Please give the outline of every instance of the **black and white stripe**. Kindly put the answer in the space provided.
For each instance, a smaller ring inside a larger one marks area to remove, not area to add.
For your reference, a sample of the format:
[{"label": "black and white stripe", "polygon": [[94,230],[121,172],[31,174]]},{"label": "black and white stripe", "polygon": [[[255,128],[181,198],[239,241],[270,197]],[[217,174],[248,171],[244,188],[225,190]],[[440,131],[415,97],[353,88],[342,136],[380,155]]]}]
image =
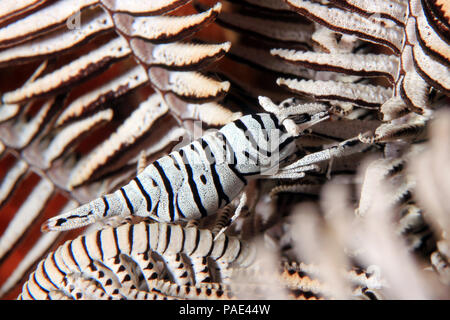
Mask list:
[{"label": "black and white stripe", "polygon": [[274,115],[267,113],[248,115],[226,125],[216,132],[207,134],[198,140],[156,161],[148,166],[128,184],[112,194],[106,195],[74,210],[48,220],[42,230],[64,230],[83,226],[104,218],[119,215],[132,215],[151,218],[163,222],[170,222],[201,218],[213,213],[233,200],[244,188],[249,178],[254,178],[277,166],[295,151],[294,138],[287,134]]}]

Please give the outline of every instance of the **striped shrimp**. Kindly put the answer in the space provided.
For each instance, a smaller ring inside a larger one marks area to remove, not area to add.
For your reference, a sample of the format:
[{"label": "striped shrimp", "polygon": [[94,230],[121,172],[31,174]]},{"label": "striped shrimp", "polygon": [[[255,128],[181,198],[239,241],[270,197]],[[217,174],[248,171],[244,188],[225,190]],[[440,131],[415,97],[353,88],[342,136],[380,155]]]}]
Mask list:
[{"label": "striped shrimp", "polygon": [[260,103],[267,112],[244,116],[226,125],[219,130],[205,135],[189,144],[153,162],[127,184],[113,193],[105,195],[66,213],[47,220],[42,227],[43,231],[67,230],[84,226],[115,216],[130,216],[149,217],[160,222],[184,221],[201,218],[214,213],[238,196],[247,184],[249,179],[254,179],[262,176],[276,178],[293,178],[302,177],[305,173],[297,171],[290,166],[289,170],[283,170],[282,166],[296,151],[295,139],[307,128],[318,122],[328,118],[325,106],[319,104],[303,105],[288,105],[284,102],[279,106],[272,103],[268,98],[260,97]]}]

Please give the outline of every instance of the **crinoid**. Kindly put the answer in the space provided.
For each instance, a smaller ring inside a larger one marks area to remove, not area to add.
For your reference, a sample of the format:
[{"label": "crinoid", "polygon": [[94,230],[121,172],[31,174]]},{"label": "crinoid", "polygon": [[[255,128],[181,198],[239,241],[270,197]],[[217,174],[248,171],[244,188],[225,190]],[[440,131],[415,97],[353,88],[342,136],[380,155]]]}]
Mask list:
[{"label": "crinoid", "polygon": [[[1,296],[14,297],[25,299],[370,299],[448,299],[449,272],[448,173],[448,127],[450,47],[449,7],[439,0],[225,0],[220,3],[210,0],[155,0],[12,1],[6,0],[0,11],[0,65],[2,72],[0,115],[0,203],[2,214],[0,245]],[[267,135],[256,133],[270,127],[282,136],[277,172],[263,174],[272,153]],[[204,159],[213,135],[226,137],[211,154],[225,153],[234,160],[224,169]],[[218,130],[207,137],[196,132],[201,125]],[[182,137],[199,139],[193,142],[177,144]],[[85,230],[64,232],[95,222]],[[200,159],[198,168],[191,164]]]}]

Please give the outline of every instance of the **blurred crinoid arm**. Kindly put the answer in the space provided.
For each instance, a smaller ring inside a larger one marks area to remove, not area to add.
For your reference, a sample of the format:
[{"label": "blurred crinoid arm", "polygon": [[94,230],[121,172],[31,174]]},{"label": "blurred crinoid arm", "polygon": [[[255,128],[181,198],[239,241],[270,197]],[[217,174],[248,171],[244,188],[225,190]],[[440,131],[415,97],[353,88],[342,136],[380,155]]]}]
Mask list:
[{"label": "blurred crinoid arm", "polygon": [[99,230],[66,242],[40,262],[25,284],[19,299],[51,299],[56,294],[73,299],[81,299],[90,297],[109,299],[137,298],[148,299],[174,298],[209,299],[228,298],[232,296],[226,284],[233,268],[245,268],[252,264],[255,256],[254,248],[236,238],[222,235],[214,241],[211,231],[192,227],[183,227],[175,225],[142,222],[137,224],[125,224],[119,227]]},{"label": "blurred crinoid arm", "polygon": [[[167,152],[185,134],[191,135],[192,122],[198,120],[210,125],[223,125],[238,116],[220,102],[229,88],[229,83],[206,75],[211,66],[229,50],[230,43],[201,43],[192,40],[195,34],[213,21],[222,8],[220,2],[198,14],[192,7],[189,0],[136,1],[27,1],[19,2],[6,0],[0,10],[0,65],[2,69],[0,115],[0,129],[2,172],[0,186],[0,206],[9,214],[4,223],[8,225],[2,237],[1,261],[5,262],[31,228],[44,217],[55,214],[64,206],[63,198],[83,203],[113,189],[134,175],[139,152],[145,150],[149,161]],[[18,214],[31,207],[33,212],[20,226],[11,218],[15,210]],[[31,257],[38,258],[29,245],[21,250],[30,251],[29,268],[33,263]],[[36,190],[24,201],[28,192],[22,193],[26,186]],[[24,265],[20,268],[23,277],[28,268]],[[35,252],[46,252],[41,245]],[[16,274],[13,278],[19,281],[20,276]],[[47,241],[47,250],[53,244]]]},{"label": "blurred crinoid arm", "polygon": [[[364,184],[368,181],[372,181],[371,199],[364,198],[365,207],[363,209],[362,196],[368,189],[362,189],[359,215],[354,215],[354,205],[349,188],[345,188],[337,181],[332,181],[323,187],[319,206],[303,204],[297,207],[290,226],[295,254],[303,261],[307,261],[316,265],[317,275],[328,297],[349,298],[353,295],[370,298],[403,299],[407,298],[424,299],[433,299],[447,296],[446,289],[436,281],[435,275],[425,271],[417,259],[419,259],[407,245],[403,237],[410,233],[414,233],[414,227],[425,228],[415,223],[410,224],[411,229],[400,235],[395,227],[399,222],[399,210],[408,200],[396,197],[406,183],[398,183],[405,178],[398,176],[402,169],[398,168],[393,172],[386,168],[394,168],[387,162],[382,160],[371,161],[365,172]],[[351,269],[347,275],[342,271]],[[421,240],[426,241],[427,235]],[[410,193],[413,188],[409,186]]]},{"label": "blurred crinoid arm", "polygon": [[418,203],[423,209],[423,215],[426,221],[430,223],[436,234],[437,241],[437,250],[431,254],[430,261],[434,269],[440,274],[442,282],[448,285],[450,284],[450,270],[449,265],[450,253],[449,249],[450,245],[449,236],[450,224],[448,203],[446,200],[450,192],[450,186],[448,180],[450,173],[449,159],[450,155],[448,144],[450,125],[450,116],[448,110],[443,110],[435,114],[437,115],[431,126],[431,137],[424,150],[412,158],[408,169],[409,174],[415,178],[418,182],[415,189]]}]

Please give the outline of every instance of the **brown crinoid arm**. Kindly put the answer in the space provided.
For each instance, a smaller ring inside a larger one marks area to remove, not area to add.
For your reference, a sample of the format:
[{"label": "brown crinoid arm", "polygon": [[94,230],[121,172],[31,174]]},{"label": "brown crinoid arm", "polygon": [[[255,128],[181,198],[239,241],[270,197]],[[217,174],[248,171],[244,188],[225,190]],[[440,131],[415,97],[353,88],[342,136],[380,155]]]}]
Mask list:
[{"label": "brown crinoid arm", "polygon": [[[139,1],[104,1],[94,0],[72,1],[7,1],[0,8],[0,147],[0,210],[1,214],[0,239],[0,295],[4,296],[13,289],[25,278],[31,266],[59,241],[62,235],[56,234],[41,236],[38,229],[43,220],[112,190],[135,175],[140,151],[144,151],[149,162],[170,150],[184,134],[191,135],[189,121],[199,120],[218,125],[233,119],[235,113],[220,104],[229,88],[229,83],[208,75],[209,70],[230,48],[231,44],[193,41],[198,31],[207,28],[221,10],[221,3],[216,3],[197,14],[189,0]],[[220,110],[224,116],[219,119],[206,115],[209,110]],[[62,236],[69,239],[74,234],[67,234]]]}]

